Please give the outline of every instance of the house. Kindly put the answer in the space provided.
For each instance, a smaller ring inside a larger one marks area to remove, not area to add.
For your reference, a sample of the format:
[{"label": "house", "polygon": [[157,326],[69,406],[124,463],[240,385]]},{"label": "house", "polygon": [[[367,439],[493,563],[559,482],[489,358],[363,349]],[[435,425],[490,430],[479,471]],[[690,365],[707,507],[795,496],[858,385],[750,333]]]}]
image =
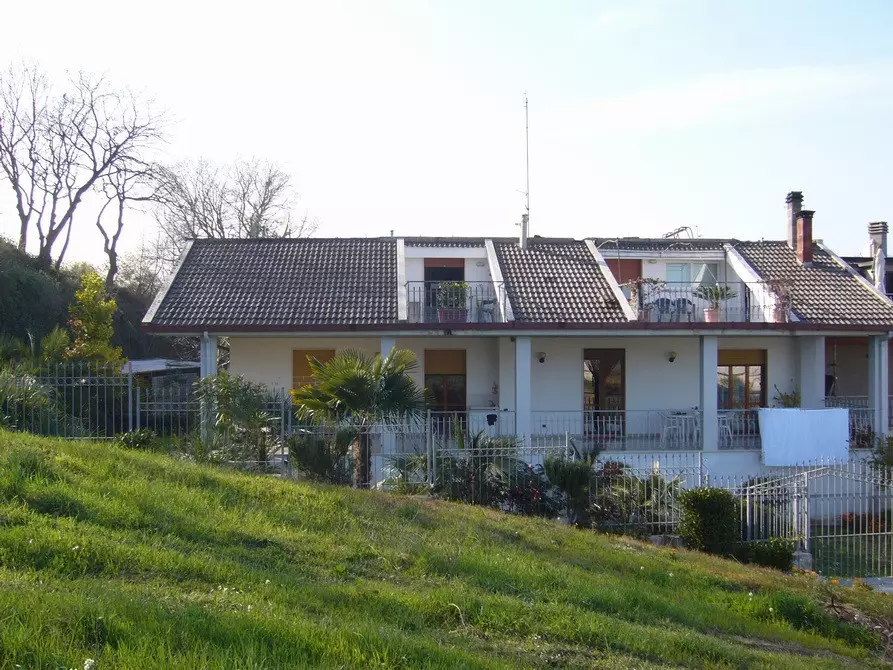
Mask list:
[{"label": "house", "polygon": [[[229,338],[231,371],[276,388],[293,388],[306,382],[308,355],[324,359],[347,347],[385,354],[399,346],[418,355],[417,381],[431,390],[431,415],[442,427],[457,419],[469,428],[533,438],[563,435],[610,452],[695,453],[734,468],[758,468],[760,439],[755,410],[796,393],[803,408],[824,408],[828,394],[829,346],[836,352],[852,339],[864,343],[866,356],[852,372],[865,378],[865,404],[850,411],[853,427],[886,431],[888,420],[889,337],[893,327],[893,301],[812,235],[813,211],[802,210],[802,193],[789,193],[783,240],[599,238],[583,239],[528,237],[524,224],[520,237],[197,240],[190,244],[144,319],[150,332],[201,337],[202,376],[213,373],[217,337]],[[385,451],[402,447],[382,442]]]}]

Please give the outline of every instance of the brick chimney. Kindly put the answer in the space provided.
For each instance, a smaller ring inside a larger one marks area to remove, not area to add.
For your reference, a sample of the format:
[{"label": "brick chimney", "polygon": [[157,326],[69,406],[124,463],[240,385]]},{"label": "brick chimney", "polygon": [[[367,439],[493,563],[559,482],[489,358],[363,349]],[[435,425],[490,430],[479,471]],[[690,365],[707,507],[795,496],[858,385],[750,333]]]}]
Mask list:
[{"label": "brick chimney", "polygon": [[797,246],[798,230],[797,217],[802,208],[803,197],[802,192],[796,191],[792,191],[787,194],[786,198],[787,220],[787,237],[788,243],[791,248],[796,250]]},{"label": "brick chimney", "polygon": [[868,225],[872,263],[872,268],[873,282],[876,288],[881,292],[886,293],[886,268],[887,246],[888,226],[887,222],[873,222]]},{"label": "brick chimney", "polygon": [[798,259],[801,264],[811,264],[813,257],[813,242],[812,227],[814,211],[806,210],[800,210],[796,218],[797,237],[795,246],[795,250]]}]

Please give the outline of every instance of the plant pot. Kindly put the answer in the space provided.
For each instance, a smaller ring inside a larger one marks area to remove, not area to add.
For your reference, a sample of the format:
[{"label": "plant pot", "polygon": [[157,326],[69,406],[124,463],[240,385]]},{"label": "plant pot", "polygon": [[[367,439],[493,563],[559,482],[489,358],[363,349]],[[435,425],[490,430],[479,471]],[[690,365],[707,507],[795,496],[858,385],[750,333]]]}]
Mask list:
[{"label": "plant pot", "polygon": [[468,310],[465,308],[438,308],[438,321],[442,323],[463,323],[467,321],[467,314]]},{"label": "plant pot", "polygon": [[705,322],[710,323],[719,323],[719,311],[718,307],[709,307],[704,309],[704,318]]},{"label": "plant pot", "polygon": [[776,306],[773,310],[772,314],[773,322],[778,323],[784,323],[788,322],[788,310],[784,307]]}]

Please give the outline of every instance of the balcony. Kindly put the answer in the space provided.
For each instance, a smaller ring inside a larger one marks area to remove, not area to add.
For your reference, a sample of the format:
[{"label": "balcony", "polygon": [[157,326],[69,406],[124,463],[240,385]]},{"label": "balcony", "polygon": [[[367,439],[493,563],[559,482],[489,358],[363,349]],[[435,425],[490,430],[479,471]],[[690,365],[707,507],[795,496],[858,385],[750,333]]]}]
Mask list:
[{"label": "balcony", "polygon": [[676,283],[660,281],[640,280],[622,287],[640,321],[656,323],[736,323],[744,322],[775,323],[790,321],[789,301],[767,282],[752,283],[736,282],[713,284]]},{"label": "balcony", "polygon": [[430,281],[419,281],[406,283],[409,322],[431,324],[492,323],[505,321],[505,312],[508,301],[503,284],[490,282]]}]

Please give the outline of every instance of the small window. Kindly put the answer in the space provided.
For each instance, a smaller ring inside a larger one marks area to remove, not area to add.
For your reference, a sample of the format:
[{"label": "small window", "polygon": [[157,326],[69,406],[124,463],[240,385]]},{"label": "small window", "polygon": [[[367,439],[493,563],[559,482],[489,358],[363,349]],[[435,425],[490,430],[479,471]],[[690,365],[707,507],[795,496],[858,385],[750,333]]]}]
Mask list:
[{"label": "small window", "polygon": [[667,269],[667,282],[673,284],[691,284],[691,265],[687,263],[668,263],[666,267]]}]

